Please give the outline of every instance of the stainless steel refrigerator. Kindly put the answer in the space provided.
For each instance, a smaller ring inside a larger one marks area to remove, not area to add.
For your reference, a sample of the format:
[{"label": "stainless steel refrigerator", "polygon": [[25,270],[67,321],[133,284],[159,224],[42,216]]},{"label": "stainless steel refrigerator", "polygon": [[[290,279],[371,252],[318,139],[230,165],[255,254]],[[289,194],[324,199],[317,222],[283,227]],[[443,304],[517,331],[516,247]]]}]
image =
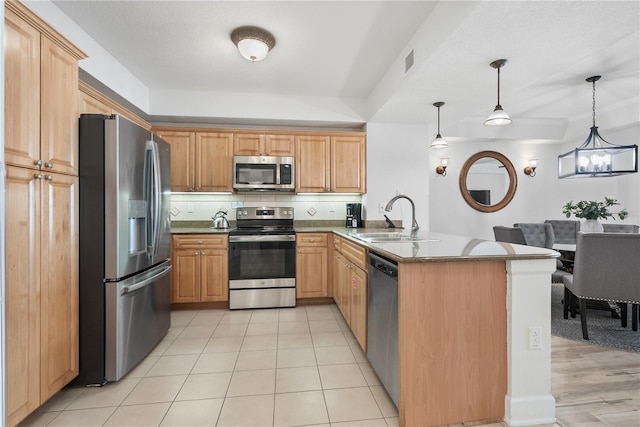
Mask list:
[{"label": "stainless steel refrigerator", "polygon": [[79,356],[80,372],[73,384],[97,384],[120,379],[143,359],[166,334],[170,326],[171,267],[170,262],[170,147],[168,143],[145,129],[117,115],[82,114],[79,121],[79,204],[79,238],[80,352]]}]

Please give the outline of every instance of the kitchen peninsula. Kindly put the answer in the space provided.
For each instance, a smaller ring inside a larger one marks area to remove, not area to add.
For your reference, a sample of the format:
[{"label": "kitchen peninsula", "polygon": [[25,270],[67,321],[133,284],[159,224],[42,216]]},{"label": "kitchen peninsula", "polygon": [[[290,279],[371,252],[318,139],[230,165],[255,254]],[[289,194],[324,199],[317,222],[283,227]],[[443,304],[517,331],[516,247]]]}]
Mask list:
[{"label": "kitchen peninsula", "polygon": [[[382,230],[315,227],[296,227],[296,233],[326,233],[398,263],[399,380],[400,389],[398,405],[400,425],[408,427],[459,423],[464,421],[503,420],[511,425],[531,425],[555,422],[555,401],[551,393],[550,316],[550,275],[555,269],[555,258],[558,254],[552,250],[436,233],[420,233],[421,241],[382,243],[361,241],[355,234]],[[529,339],[532,330],[539,333],[538,345],[532,346]],[[220,232],[212,229],[192,229],[192,233]],[[337,298],[335,273],[333,288],[329,295]],[[175,228],[173,232],[184,233],[186,229]],[[331,262],[328,266],[331,278]]]}]

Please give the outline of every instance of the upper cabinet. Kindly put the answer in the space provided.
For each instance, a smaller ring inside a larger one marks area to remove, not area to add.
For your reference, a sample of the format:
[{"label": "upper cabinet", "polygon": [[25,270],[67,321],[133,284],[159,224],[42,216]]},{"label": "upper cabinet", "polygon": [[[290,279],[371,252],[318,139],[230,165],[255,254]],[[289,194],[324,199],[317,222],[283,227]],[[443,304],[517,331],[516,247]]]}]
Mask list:
[{"label": "upper cabinet", "polygon": [[364,134],[341,136],[337,135],[327,136],[318,135],[300,136],[296,137],[296,189],[298,193],[304,192],[325,193],[331,192],[340,193],[366,193],[366,142]]},{"label": "upper cabinet", "polygon": [[78,105],[77,100],[78,62],[84,55],[60,36],[45,28],[45,24],[16,2],[5,2],[5,138],[5,159],[8,164],[46,171],[77,175],[78,169]]},{"label": "upper cabinet", "polygon": [[236,133],[234,136],[234,155],[247,156],[295,156],[295,139],[294,135],[276,134],[248,133]]},{"label": "upper cabinet", "polygon": [[158,135],[171,144],[171,190],[175,192],[191,192],[195,191],[208,192],[232,192],[232,184],[233,133],[223,132],[197,132],[166,130],[154,130]]}]

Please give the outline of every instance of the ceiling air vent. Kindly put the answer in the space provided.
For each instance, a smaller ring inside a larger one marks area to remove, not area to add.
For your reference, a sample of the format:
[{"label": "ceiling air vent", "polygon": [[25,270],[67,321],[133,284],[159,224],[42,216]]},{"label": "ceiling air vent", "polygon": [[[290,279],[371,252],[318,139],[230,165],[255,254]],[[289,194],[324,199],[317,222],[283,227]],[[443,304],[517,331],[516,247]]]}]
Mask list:
[{"label": "ceiling air vent", "polygon": [[405,60],[405,73],[407,72],[413,67],[414,63],[414,50],[412,49],[406,57]]}]

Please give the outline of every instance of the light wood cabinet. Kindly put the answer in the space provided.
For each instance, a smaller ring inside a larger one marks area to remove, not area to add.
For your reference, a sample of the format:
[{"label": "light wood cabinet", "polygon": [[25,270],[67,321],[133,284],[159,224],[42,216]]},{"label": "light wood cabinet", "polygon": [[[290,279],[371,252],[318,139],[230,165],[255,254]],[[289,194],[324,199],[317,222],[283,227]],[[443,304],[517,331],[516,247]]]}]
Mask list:
[{"label": "light wood cabinet", "polygon": [[172,303],[228,301],[228,235],[224,234],[217,235],[173,235],[172,264],[173,268],[172,277]]},{"label": "light wood cabinet", "polygon": [[331,192],[366,193],[366,163],[365,140],[363,136],[331,136]]},{"label": "light wood cabinet", "polygon": [[144,129],[151,130],[151,125],[139,116],[87,84],[79,80],[78,90],[79,114],[99,114],[108,115],[117,114],[137,124]]},{"label": "light wood cabinet", "polygon": [[366,152],[365,139],[364,135],[352,136],[332,136],[311,135],[296,137],[296,192],[309,192],[362,193],[366,192]]},{"label": "light wood cabinet", "polygon": [[330,137],[326,136],[317,136],[308,135],[296,137],[296,192],[305,192],[324,193],[330,191]]},{"label": "light wood cabinet", "polygon": [[342,314],[361,347],[366,353],[367,323],[367,249],[334,235],[334,257],[333,261],[334,299]]},{"label": "light wood cabinet", "polygon": [[6,302],[7,328],[6,332],[7,412],[9,425],[15,425],[74,378],[78,373],[78,214],[73,207],[78,205],[78,177],[61,174],[44,174],[30,169],[7,166],[6,213],[6,247],[11,249],[6,252]]},{"label": "light wood cabinet", "polygon": [[78,132],[78,106],[77,102],[78,62],[84,55],[72,46],[51,38],[45,36],[37,25],[40,21],[31,15],[25,7],[15,2],[5,2],[5,159],[8,164],[46,171],[78,175],[78,154],[77,150]]},{"label": "light wood cabinet", "polygon": [[158,130],[157,134],[171,144],[171,190],[175,192],[232,192],[232,185],[233,133],[221,132],[198,132],[180,131]]},{"label": "light wood cabinet", "polygon": [[6,0],[4,33],[5,101],[4,153],[7,166],[6,193],[5,287],[6,297],[6,423],[13,427],[78,375],[78,126],[78,61],[85,55],[19,2]]},{"label": "light wood cabinet", "polygon": [[100,114],[109,115],[113,114],[112,108],[101,101],[82,91],[78,91],[79,114]]},{"label": "light wood cabinet", "polygon": [[296,293],[297,298],[303,298],[326,297],[330,296],[329,267],[329,258],[328,233],[298,233],[296,236],[296,247],[297,251],[296,264]]},{"label": "light wood cabinet", "polygon": [[234,155],[251,156],[295,156],[295,138],[293,135],[275,134],[250,133],[234,133]]}]

